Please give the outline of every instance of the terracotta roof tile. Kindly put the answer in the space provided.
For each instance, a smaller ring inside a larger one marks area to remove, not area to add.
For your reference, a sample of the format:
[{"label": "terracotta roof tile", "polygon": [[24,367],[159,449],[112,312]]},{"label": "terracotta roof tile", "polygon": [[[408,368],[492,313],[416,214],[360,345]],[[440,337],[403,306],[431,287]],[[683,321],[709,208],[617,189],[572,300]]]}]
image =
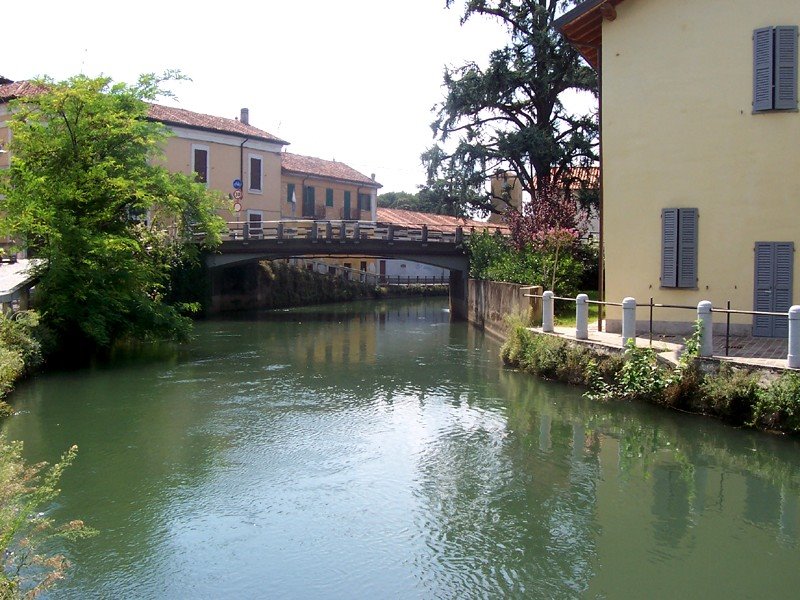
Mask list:
[{"label": "terracotta roof tile", "polygon": [[0,102],[5,102],[13,99],[37,94],[43,92],[44,88],[27,81],[21,81],[17,82],[12,82],[0,85]]},{"label": "terracotta roof tile", "polygon": [[237,120],[219,117],[195,112],[184,109],[155,104],[151,104],[149,110],[149,118],[169,125],[173,125],[237,135],[254,139],[259,139],[283,145],[289,143],[267,132]]},{"label": "terracotta roof tile", "polygon": [[371,178],[340,162],[327,160],[284,152],[281,156],[282,171],[291,173],[330,178],[342,181],[360,184],[377,188],[383,187]]},{"label": "terracotta roof tile", "polygon": [[423,212],[377,207],[377,221],[410,227],[418,227],[426,224],[429,228],[444,231],[454,231],[456,227],[471,228],[478,230],[499,230],[503,233],[508,233],[508,226],[469,219]]}]

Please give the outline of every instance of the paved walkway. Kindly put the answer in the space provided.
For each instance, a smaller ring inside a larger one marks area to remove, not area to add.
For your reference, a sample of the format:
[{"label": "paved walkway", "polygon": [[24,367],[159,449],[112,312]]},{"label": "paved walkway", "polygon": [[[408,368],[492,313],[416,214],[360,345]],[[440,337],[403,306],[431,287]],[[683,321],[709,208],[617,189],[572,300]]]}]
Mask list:
[{"label": "paved walkway", "polygon": [[19,259],[15,262],[11,263],[6,262],[0,263],[0,302],[10,302],[16,299],[18,292],[32,283],[33,279],[28,273],[29,269],[38,263],[38,259]]},{"label": "paved walkway", "polygon": [[[731,363],[779,369],[787,369],[788,344],[786,339],[758,338],[747,336],[731,336],[729,340],[728,356],[725,356],[725,336],[715,335],[713,342],[713,358]],[[637,347],[653,347],[665,360],[675,363],[685,341],[684,336],[666,335],[654,335],[651,342],[648,335],[639,335],[636,339]],[[589,339],[584,343],[611,348],[622,348],[621,334],[616,333],[598,332],[596,323],[589,326]],[[556,326],[553,335],[574,340],[575,328]],[[541,332],[541,327],[536,327],[534,331]]]}]

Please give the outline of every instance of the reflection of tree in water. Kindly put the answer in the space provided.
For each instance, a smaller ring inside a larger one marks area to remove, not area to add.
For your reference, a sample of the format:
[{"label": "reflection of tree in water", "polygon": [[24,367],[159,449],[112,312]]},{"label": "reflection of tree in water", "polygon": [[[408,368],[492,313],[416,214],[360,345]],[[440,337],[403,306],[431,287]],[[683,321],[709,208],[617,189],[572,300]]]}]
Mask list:
[{"label": "reflection of tree in water", "polygon": [[597,437],[591,434],[587,436],[582,423],[550,420],[547,415],[534,415],[527,430],[515,431],[511,419],[506,423],[495,414],[482,412],[480,406],[464,405],[453,413],[446,428],[419,461],[420,483],[418,493],[424,502],[424,510],[418,517],[429,531],[427,543],[432,555],[420,560],[432,560],[439,566],[429,571],[437,586],[445,586],[450,597],[571,597],[585,589],[591,576],[591,559],[593,555],[595,486],[597,475]]}]

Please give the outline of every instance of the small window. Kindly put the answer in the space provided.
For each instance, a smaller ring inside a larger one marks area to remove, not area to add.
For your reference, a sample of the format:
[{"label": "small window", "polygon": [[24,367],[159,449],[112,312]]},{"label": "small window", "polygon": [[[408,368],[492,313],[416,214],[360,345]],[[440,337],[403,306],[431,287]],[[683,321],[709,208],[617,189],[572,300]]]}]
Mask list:
[{"label": "small window", "polygon": [[294,183],[291,183],[287,184],[287,202],[294,203],[296,203],[295,189],[295,185]]},{"label": "small window", "polygon": [[661,287],[670,288],[697,288],[698,225],[698,208],[668,208],[662,210],[662,246]]},{"label": "small window", "polygon": [[334,204],[333,195],[334,194],[333,189],[327,187],[326,192],[326,206],[329,207],[333,207]]},{"label": "small window", "polygon": [[359,210],[370,211],[371,209],[371,196],[368,194],[358,194]]},{"label": "small window", "polygon": [[249,192],[256,192],[260,193],[262,190],[262,158],[255,156],[250,156],[250,181]]},{"label": "small window", "polygon": [[195,174],[195,178],[197,182],[208,184],[209,179],[208,176],[209,169],[208,160],[209,152],[207,147],[193,146],[192,165],[192,170]]},{"label": "small window", "polygon": [[753,112],[760,112],[778,110],[796,110],[798,105],[797,92],[798,51],[797,47],[798,26],[778,26],[756,29],[753,34]]}]

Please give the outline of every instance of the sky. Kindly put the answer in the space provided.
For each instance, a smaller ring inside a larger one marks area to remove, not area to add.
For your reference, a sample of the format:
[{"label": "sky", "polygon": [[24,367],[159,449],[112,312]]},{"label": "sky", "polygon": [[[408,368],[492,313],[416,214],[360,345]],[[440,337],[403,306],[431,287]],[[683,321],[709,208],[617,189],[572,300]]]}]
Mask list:
[{"label": "sky", "polygon": [[499,22],[475,17],[460,26],[461,5],[446,10],[444,0],[301,0],[249,2],[229,0],[106,2],[33,0],[3,3],[0,43],[0,74],[15,81],[46,74],[58,80],[80,73],[91,76],[106,75],[117,81],[132,82],[142,73],[179,69],[193,80],[170,85],[178,100],[162,101],[194,111],[233,118],[246,106],[250,111],[250,123],[290,142],[287,151],[341,161],[384,184],[382,191],[414,191],[426,178],[418,156],[434,142],[431,131],[432,107],[443,99],[442,77],[445,65],[457,66],[471,60],[484,64],[490,52],[503,45],[509,36]]}]

